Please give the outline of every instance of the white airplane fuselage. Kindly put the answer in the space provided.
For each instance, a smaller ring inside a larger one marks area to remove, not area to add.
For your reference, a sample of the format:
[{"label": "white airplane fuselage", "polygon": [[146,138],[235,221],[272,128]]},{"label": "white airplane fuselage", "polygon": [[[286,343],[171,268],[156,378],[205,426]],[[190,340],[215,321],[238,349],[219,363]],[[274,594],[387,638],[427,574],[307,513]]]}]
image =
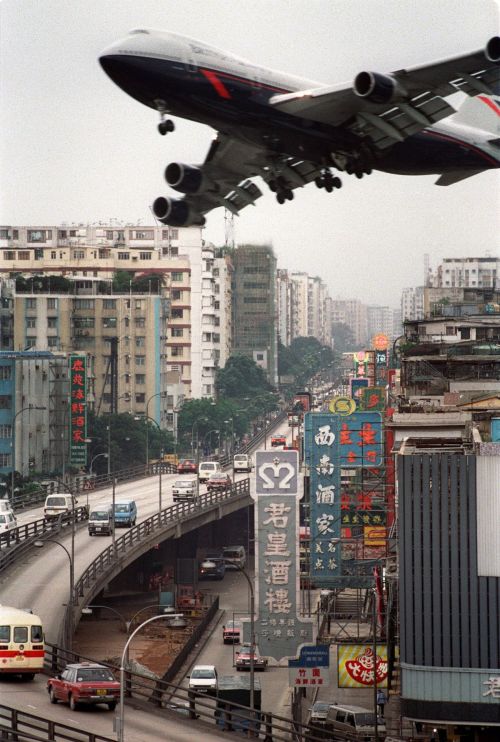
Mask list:
[{"label": "white airplane fuselage", "polygon": [[332,163],[332,155],[349,158],[350,154],[366,156],[369,167],[388,172],[411,175],[444,173],[454,171],[479,171],[500,167],[500,149],[492,143],[492,134],[447,120],[431,126],[390,147],[382,153],[370,150],[363,154],[366,143],[344,126],[333,126],[282,112],[268,103],[273,96],[320,87],[320,83],[258,66],[198,41],[173,33],[148,30],[136,30],[104,51],[98,59],[107,75],[130,96],[153,109],[208,125],[237,139],[306,160]]}]

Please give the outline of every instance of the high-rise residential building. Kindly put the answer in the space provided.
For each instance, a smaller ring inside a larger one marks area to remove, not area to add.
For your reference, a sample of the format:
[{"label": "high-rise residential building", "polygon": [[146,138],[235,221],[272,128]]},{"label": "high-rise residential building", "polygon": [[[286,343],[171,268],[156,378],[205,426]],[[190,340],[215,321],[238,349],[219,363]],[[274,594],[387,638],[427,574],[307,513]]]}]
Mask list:
[{"label": "high-rise residential building", "polygon": [[294,292],[294,285],[289,272],[285,269],[277,269],[276,289],[278,324],[278,336],[281,343],[286,346],[290,346],[292,338],[292,322],[294,302],[293,300]]},{"label": "high-rise residential building", "polygon": [[332,322],[346,324],[352,330],[354,343],[359,346],[364,345],[369,341],[368,328],[367,307],[363,303],[356,299],[332,299]]},{"label": "high-rise residential building", "polygon": [[293,300],[292,323],[291,337],[294,339],[298,337],[307,337],[309,330],[309,275],[304,272],[294,272],[290,274],[293,284]]},{"label": "high-rise residential building", "polygon": [[[216,369],[227,357],[231,339],[231,316],[226,303],[218,300],[216,293],[218,275],[213,274],[216,261],[214,248],[202,241],[200,227],[178,228],[135,225],[112,224],[0,227],[0,277],[19,273],[36,283],[35,275],[62,277],[73,280],[74,299],[80,302],[102,294],[98,304],[107,292],[108,303],[115,301],[118,314],[115,320],[123,325],[115,329],[121,352],[131,340],[130,322],[134,323],[135,305],[126,306],[127,298],[111,295],[111,282],[115,274],[125,270],[143,279],[146,288],[148,277],[161,275],[164,287],[162,303],[153,322],[146,316],[137,320],[145,322],[144,337],[156,331],[161,317],[167,316],[167,326],[158,339],[159,349],[155,355],[148,355],[147,372],[156,378],[152,393],[156,394],[168,373],[179,376],[182,390],[181,398],[213,396]],[[46,345],[57,346],[57,334],[50,333]],[[155,301],[143,296],[136,301],[148,306]],[[92,328],[73,327],[81,331],[80,342]],[[54,294],[58,282],[54,280],[54,286],[46,285],[48,294]],[[142,376],[138,370],[128,372],[131,380]],[[149,399],[151,388],[148,381],[144,398]],[[159,422],[165,417],[163,408],[155,418]],[[228,276],[223,281],[226,298],[228,293]],[[151,408],[157,409],[159,403],[157,399],[151,401]],[[7,331],[8,326],[6,318],[2,323],[2,332]],[[135,404],[135,391],[131,390],[131,404]],[[107,310],[112,322],[114,310]],[[178,405],[174,399],[172,410]],[[103,396],[103,411],[106,403]]]},{"label": "high-rise residential building", "polygon": [[429,277],[429,286],[436,287],[490,288],[494,289],[500,287],[500,258],[487,256],[483,257],[444,258],[442,262]]},{"label": "high-rise residential building", "polygon": [[372,338],[379,333],[386,335],[392,341],[402,333],[401,318],[401,311],[385,306],[372,305],[367,307],[367,317],[368,343],[370,343]]},{"label": "high-rise residential building", "polygon": [[277,370],[277,337],[276,324],[277,318],[276,295],[276,260],[271,246],[261,245],[240,245],[235,251],[233,258],[234,271],[232,296],[233,300],[233,353],[248,356],[264,369],[270,383],[275,385],[278,379]]},{"label": "high-rise residential building", "polygon": [[401,314],[403,320],[409,319],[410,320],[423,319],[424,315],[424,293],[425,289],[422,285],[417,287],[408,287],[403,289],[401,300]]}]

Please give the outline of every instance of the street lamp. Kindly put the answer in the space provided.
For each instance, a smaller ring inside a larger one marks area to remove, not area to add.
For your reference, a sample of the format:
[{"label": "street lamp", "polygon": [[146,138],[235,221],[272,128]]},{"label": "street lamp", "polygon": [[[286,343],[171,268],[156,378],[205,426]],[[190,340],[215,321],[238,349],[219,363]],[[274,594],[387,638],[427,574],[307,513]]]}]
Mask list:
[{"label": "street lamp", "polygon": [[[155,419],[146,415],[144,416],[135,416],[133,419],[138,420],[142,419],[146,421],[146,428],[147,462],[146,473],[149,473],[149,440],[148,429],[149,427],[148,422],[150,421],[155,424],[158,429],[161,437],[162,431],[159,425]],[[159,475],[159,514],[162,510],[162,468],[164,453],[163,445],[160,451],[160,459],[158,471]]]},{"label": "street lamp", "polygon": [[[166,391],[161,391],[154,394],[149,397],[146,403],[146,412],[145,417],[147,421],[151,420],[156,423],[160,431],[162,430],[154,418],[149,417],[149,404],[154,397],[161,396],[166,397]],[[146,422],[146,472],[149,468],[149,427],[147,422]]]},{"label": "street lamp", "polygon": [[[207,437],[211,436],[211,433],[215,432],[219,434],[219,439],[220,437],[220,430],[218,429],[211,429],[203,436],[203,440],[202,444],[204,447]],[[211,438],[209,438],[209,446],[211,452],[211,446]]]},{"label": "street lamp", "polygon": [[125,738],[124,729],[124,698],[125,676],[125,663],[130,643],[134,637],[143,627],[152,622],[161,619],[165,619],[169,620],[173,618],[180,618],[184,616],[184,614],[169,614],[158,615],[151,617],[139,625],[128,638],[123,651],[121,659],[120,674],[120,692],[119,713],[117,719],[116,729],[118,742],[124,742]]},{"label": "street lamp", "polygon": [[[196,469],[197,473],[196,480],[196,486],[195,501],[197,507],[199,504],[199,466],[200,462],[199,449],[199,444],[198,429],[196,426]],[[192,426],[192,433],[191,437],[192,445],[192,449],[194,446],[193,442],[194,438],[194,427],[201,421],[207,421],[207,418],[205,416],[197,417]]]},{"label": "street lamp", "polygon": [[[69,560],[70,570],[70,592],[68,604],[69,610],[69,624],[68,631],[69,637],[65,637],[65,642],[70,651],[72,648],[74,613],[74,550],[72,555],[65,546],[60,542],[51,538],[47,538],[43,541],[36,540],[33,545],[38,548],[43,548],[46,542],[51,542],[60,546],[65,552]],[[73,529],[74,527],[74,497],[73,500],[73,504],[72,508],[73,518]]]},{"label": "street lamp", "polygon": [[15,472],[16,450],[15,439],[16,421],[17,417],[26,411],[35,410],[47,410],[46,406],[36,406],[31,404],[19,410],[13,417],[11,436],[12,456],[11,486],[11,498],[13,502],[14,492]]}]

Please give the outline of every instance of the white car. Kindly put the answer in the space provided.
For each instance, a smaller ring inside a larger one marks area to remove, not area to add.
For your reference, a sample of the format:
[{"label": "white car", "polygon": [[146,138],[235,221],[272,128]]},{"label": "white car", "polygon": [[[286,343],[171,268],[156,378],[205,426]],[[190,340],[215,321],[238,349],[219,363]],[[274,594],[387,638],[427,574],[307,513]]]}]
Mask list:
[{"label": "white car", "polygon": [[199,463],[198,472],[198,477],[200,482],[204,482],[208,480],[209,476],[214,473],[217,473],[222,471],[220,463],[216,461],[208,461]]},{"label": "white car", "polygon": [[17,528],[17,520],[12,510],[5,510],[0,513],[0,534]]},{"label": "white car", "polygon": [[252,462],[251,457],[247,454],[236,454],[233,459],[233,466],[234,472],[252,472]]},{"label": "white car", "polygon": [[180,479],[175,481],[172,486],[172,494],[174,503],[180,500],[193,500],[196,494],[196,479]]},{"label": "white car", "polygon": [[218,677],[216,667],[213,665],[196,665],[193,668],[189,677],[189,690],[194,690],[198,693],[208,693],[211,691],[216,691],[218,686]]}]

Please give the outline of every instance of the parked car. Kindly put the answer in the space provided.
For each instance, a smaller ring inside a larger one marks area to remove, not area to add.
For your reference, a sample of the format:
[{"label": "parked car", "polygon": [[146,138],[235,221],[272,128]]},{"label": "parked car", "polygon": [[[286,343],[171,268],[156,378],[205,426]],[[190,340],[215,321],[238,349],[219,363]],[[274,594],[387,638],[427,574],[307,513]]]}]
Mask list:
[{"label": "parked car", "polygon": [[[237,672],[244,669],[250,669],[252,654],[252,649],[250,644],[243,644],[240,649],[236,651],[236,658],[235,663]],[[254,646],[253,653],[253,659],[254,669],[264,671],[267,669],[268,660],[260,655],[257,649]]]},{"label": "parked car", "polygon": [[274,447],[285,446],[287,442],[286,437],[285,435],[277,435],[271,437],[271,444],[270,442],[271,447]]},{"label": "parked car", "polygon": [[199,565],[198,575],[199,579],[217,579],[222,580],[225,575],[226,567],[224,559],[221,554],[208,554]]},{"label": "parked car", "polygon": [[202,482],[207,481],[210,475],[217,472],[221,472],[221,466],[219,462],[215,461],[208,461],[199,463],[198,472],[199,481]]},{"label": "parked car", "polygon": [[228,473],[220,472],[216,472],[211,474],[210,473],[206,486],[208,491],[214,490],[225,489],[231,486],[232,482],[230,475]]},{"label": "parked car", "polygon": [[195,461],[191,459],[181,459],[177,466],[177,473],[197,473],[197,466]]},{"label": "parked car", "polygon": [[69,703],[71,710],[75,710],[81,705],[107,704],[110,710],[115,710],[120,694],[120,683],[116,681],[110,669],[97,663],[68,664],[63,672],[48,680],[47,686],[50,702],[55,704],[59,701]]},{"label": "parked car", "polygon": [[310,713],[309,722],[312,724],[325,724],[327,717],[329,708],[332,704],[325,702],[321,701],[317,701],[309,709]]},{"label": "parked car", "polygon": [[240,621],[230,620],[222,627],[223,631],[223,644],[230,643],[235,644],[235,643],[239,644],[241,640],[242,625]]},{"label": "parked car", "polygon": [[189,684],[188,686],[189,690],[194,690],[198,693],[209,693],[217,690],[218,682],[218,677],[216,667],[213,665],[196,665],[193,668],[189,677]]},{"label": "parked car", "polygon": [[185,479],[175,480],[172,486],[172,494],[174,503],[181,500],[193,500],[196,495],[196,480],[191,478],[189,479]]}]

